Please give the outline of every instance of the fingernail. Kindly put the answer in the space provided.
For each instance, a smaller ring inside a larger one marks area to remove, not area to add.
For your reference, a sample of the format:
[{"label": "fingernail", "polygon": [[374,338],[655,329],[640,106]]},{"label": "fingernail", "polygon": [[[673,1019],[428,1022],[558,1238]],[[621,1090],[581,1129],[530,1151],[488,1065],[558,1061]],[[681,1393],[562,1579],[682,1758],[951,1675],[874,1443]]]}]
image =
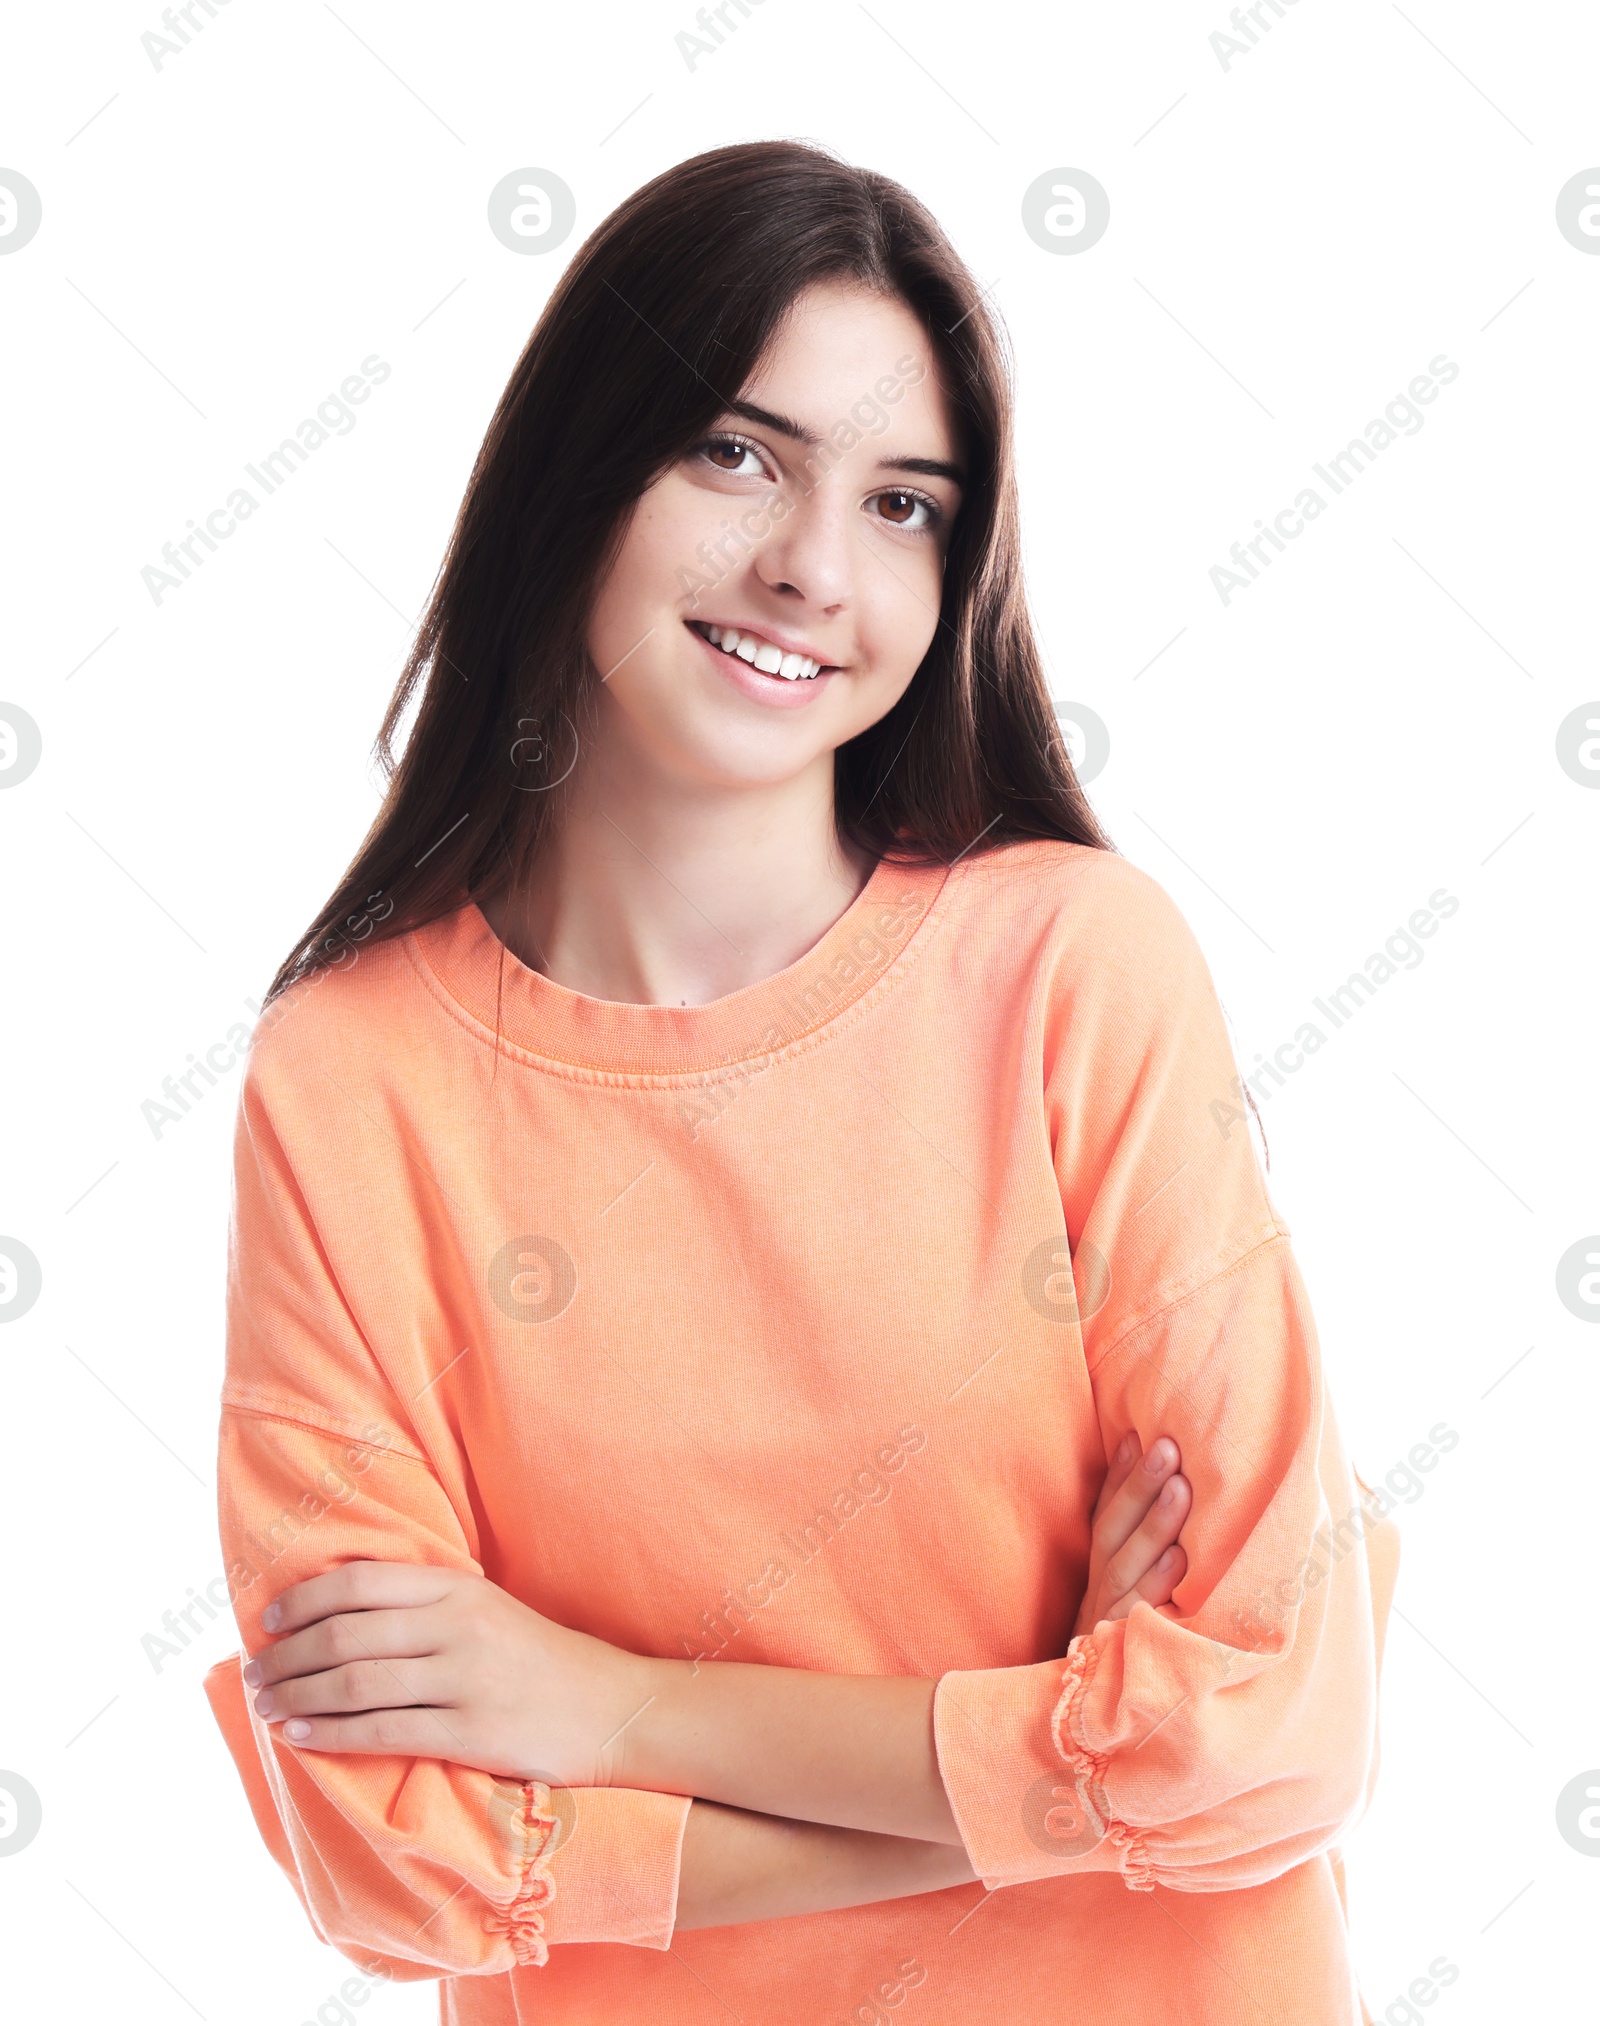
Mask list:
[{"label": "fingernail", "polygon": [[283,1727],[284,1736],[297,1740],[303,1739],[310,1734],[310,1723],[304,1720],[296,1719],[286,1723]]},{"label": "fingernail", "polygon": [[1136,1437],[1131,1430],[1122,1440],[1118,1447],[1116,1454],[1116,1460],[1120,1461],[1124,1460],[1131,1454],[1136,1443]]},{"label": "fingernail", "polygon": [[1164,1439],[1154,1444],[1146,1458],[1146,1468],[1153,1474],[1157,1474],[1166,1467],[1169,1460],[1169,1446]]},{"label": "fingernail", "polygon": [[279,1628],[282,1618],[282,1606],[275,1601],[265,1608],[262,1615],[262,1621],[263,1628],[274,1633]]},{"label": "fingernail", "polygon": [[274,1698],[271,1689],[263,1689],[256,1698],[254,1706],[257,1714],[265,1718],[270,1715],[274,1707]]},{"label": "fingernail", "polygon": [[258,1686],[261,1680],[261,1668],[259,1662],[251,1661],[242,1669],[242,1677],[245,1684],[251,1687]]},{"label": "fingernail", "polygon": [[1177,1500],[1177,1481],[1173,1480],[1166,1485],[1157,1501],[1160,1506],[1171,1507]]}]

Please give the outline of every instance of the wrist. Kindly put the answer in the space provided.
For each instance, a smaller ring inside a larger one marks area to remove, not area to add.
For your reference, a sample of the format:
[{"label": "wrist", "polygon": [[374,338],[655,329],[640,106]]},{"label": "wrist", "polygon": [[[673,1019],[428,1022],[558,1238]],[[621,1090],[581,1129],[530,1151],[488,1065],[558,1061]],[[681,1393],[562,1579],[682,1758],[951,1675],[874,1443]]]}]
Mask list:
[{"label": "wrist", "polygon": [[683,1837],[675,1931],[829,1911],[947,1889],[977,1880],[964,1848],[766,1815],[696,1799],[688,1814]]},{"label": "wrist", "polygon": [[646,1655],[626,1654],[624,1716],[609,1751],[609,1784],[670,1793],[693,1793],[693,1784],[684,1784],[678,1738],[681,1688],[692,1663]]}]

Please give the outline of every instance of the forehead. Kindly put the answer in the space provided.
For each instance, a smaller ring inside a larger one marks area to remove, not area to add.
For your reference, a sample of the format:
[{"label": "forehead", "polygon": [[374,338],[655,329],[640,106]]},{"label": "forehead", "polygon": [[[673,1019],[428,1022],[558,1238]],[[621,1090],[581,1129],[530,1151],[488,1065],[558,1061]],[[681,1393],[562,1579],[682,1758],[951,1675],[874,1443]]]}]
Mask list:
[{"label": "forehead", "polygon": [[859,403],[872,403],[890,420],[884,433],[931,457],[952,457],[959,447],[936,351],[915,314],[903,302],[843,281],[818,284],[798,296],[741,390],[741,398],[793,418],[824,436]]}]

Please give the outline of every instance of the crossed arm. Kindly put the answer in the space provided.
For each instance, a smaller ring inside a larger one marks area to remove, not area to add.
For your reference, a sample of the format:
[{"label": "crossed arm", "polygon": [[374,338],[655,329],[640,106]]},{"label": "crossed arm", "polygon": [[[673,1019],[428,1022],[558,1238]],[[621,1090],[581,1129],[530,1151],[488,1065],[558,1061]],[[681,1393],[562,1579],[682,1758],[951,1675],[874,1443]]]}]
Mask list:
[{"label": "crossed arm", "polygon": [[[934,1681],[925,1677],[836,1675],[756,1664],[682,1661],[637,1655],[552,1622],[478,1575],[416,1563],[352,1562],[289,1588],[262,1615],[274,1638],[245,1669],[260,1715],[301,1750],[434,1756],[503,1776],[567,1786],[622,1786],[695,1796],[685,1827],[676,1926],[687,1929],[836,1909],[945,1888],[975,1879],[946,1796],[933,1747]],[[1176,1537],[1188,1514],[1189,1489],[1172,1439],[1160,1438],[1142,1458],[1131,1435],[1114,1456],[1094,1511],[1088,1584],[1074,1633],[1127,1613],[1139,1598],[1165,1610],[1187,1562]]]}]

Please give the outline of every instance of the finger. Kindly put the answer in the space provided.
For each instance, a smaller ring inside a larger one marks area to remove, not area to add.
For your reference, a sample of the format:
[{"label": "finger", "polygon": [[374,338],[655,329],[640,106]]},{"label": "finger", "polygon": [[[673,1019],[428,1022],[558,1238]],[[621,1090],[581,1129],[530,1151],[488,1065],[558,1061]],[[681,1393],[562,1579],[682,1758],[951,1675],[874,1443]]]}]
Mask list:
[{"label": "finger", "polygon": [[1139,1455],[1139,1444],[1136,1432],[1131,1430],[1125,1434],[1108,1461],[1107,1472],[1094,1505],[1094,1517],[1097,1521],[1103,1509],[1120,1488]]},{"label": "finger", "polygon": [[1135,1603],[1142,1600],[1158,1607],[1169,1603],[1171,1590],[1178,1579],[1178,1570],[1182,1565],[1176,1559],[1183,1551],[1175,1546],[1165,1551],[1138,1580],[1135,1584],[1118,1597],[1104,1615],[1113,1620],[1126,1618]]},{"label": "finger", "polygon": [[1163,1552],[1134,1586],[1126,1601],[1130,1610],[1133,1602],[1141,1599],[1157,1607],[1169,1604],[1175,1590],[1187,1571],[1187,1555],[1181,1544],[1174,1543]]},{"label": "finger", "polygon": [[311,1674],[361,1659],[415,1658],[440,1651],[441,1623],[436,1607],[357,1611],[324,1618],[263,1648],[242,1670],[247,1687],[263,1686],[298,1676]]},{"label": "finger", "polygon": [[298,1716],[353,1713],[433,1704],[441,1685],[439,1663],[431,1658],[394,1660],[378,1659],[357,1661],[321,1672],[298,1676],[260,1689],[253,1702],[257,1714],[270,1723]]},{"label": "finger", "polygon": [[[1097,1541],[1102,1542],[1100,1550],[1102,1559],[1115,1549],[1136,1522],[1139,1508],[1136,1501],[1130,1516],[1119,1524],[1115,1518],[1119,1494],[1125,1495],[1131,1479],[1136,1495],[1141,1457],[1141,1447],[1137,1431],[1129,1430],[1113,1453],[1091,1515],[1091,1527]],[[1109,1520],[1113,1526],[1112,1538],[1106,1543],[1103,1534]]]},{"label": "finger", "polygon": [[1119,1598],[1106,1615],[1113,1620],[1127,1617],[1136,1601],[1146,1601],[1169,1617],[1180,1615],[1170,1603],[1171,1595],[1187,1570],[1187,1557],[1182,1547],[1175,1544],[1164,1551],[1131,1589]]},{"label": "finger", "polygon": [[1095,1527],[1095,1538],[1104,1560],[1109,1561],[1133,1536],[1159,1496],[1166,1481],[1179,1469],[1180,1459],[1177,1445],[1169,1436],[1156,1439],[1138,1463],[1131,1466]]},{"label": "finger", "polygon": [[451,1734],[439,1711],[418,1707],[340,1716],[327,1715],[288,1720],[278,1734],[298,1750],[359,1754],[390,1754],[447,1758],[461,1763],[464,1745]]},{"label": "finger", "polygon": [[413,1607],[441,1601],[456,1572],[436,1566],[376,1561],[353,1561],[286,1589],[262,1611],[262,1629],[272,1634],[291,1632],[336,1612],[387,1607]]},{"label": "finger", "polygon": [[1190,1510],[1190,1487],[1181,1474],[1169,1478],[1123,1546],[1106,1561],[1104,1573],[1105,1586],[1116,1596],[1130,1591],[1178,1536]]}]

